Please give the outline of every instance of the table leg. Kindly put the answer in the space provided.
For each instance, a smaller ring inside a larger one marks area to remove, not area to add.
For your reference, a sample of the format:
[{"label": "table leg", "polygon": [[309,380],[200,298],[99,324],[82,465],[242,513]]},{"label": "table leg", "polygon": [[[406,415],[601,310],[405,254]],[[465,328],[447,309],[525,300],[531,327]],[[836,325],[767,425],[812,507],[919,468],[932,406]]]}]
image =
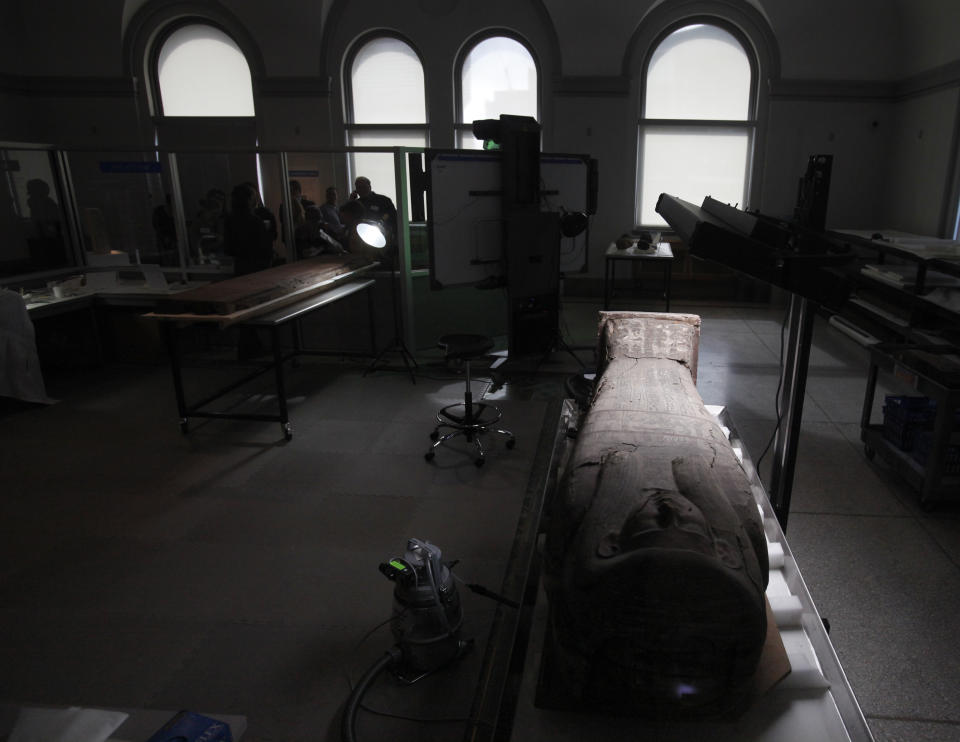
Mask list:
[{"label": "table leg", "polygon": [[187,410],[183,385],[177,334],[177,329],[174,322],[162,322],[165,343],[167,347],[179,417],[180,430],[183,434],[188,433]]},{"label": "table leg", "polygon": [[371,355],[376,356],[377,354],[375,311],[375,306],[373,294],[373,284],[365,289],[367,297],[370,340]]},{"label": "table leg", "polygon": [[672,259],[666,263],[664,274],[665,276],[665,294],[666,312],[670,312],[671,293],[672,281]]},{"label": "table leg", "polygon": [[291,329],[293,348],[293,357],[290,361],[294,367],[299,367],[299,357],[303,348],[302,331],[301,319],[298,317],[293,320],[293,324]]},{"label": "table leg", "polygon": [[604,291],[604,309],[608,311],[611,293],[612,269],[613,261],[606,257],[605,262]]},{"label": "table leg", "polygon": [[284,436],[289,441],[292,437],[292,429],[289,422],[288,415],[283,366],[283,355],[279,330],[278,326],[272,326],[271,330],[277,397],[280,421],[283,430]]}]

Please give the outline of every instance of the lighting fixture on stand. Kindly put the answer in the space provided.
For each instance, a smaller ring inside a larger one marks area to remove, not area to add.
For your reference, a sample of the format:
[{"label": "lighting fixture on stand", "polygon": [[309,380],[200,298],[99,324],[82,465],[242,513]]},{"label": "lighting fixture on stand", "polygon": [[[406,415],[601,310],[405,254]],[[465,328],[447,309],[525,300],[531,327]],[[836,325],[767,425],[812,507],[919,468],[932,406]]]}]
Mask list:
[{"label": "lighting fixture on stand", "polygon": [[[415,359],[406,346],[404,340],[403,314],[400,306],[399,295],[396,285],[399,279],[393,254],[389,258],[391,304],[394,320],[394,337],[391,343],[379,352],[364,372],[364,376],[374,370],[388,352],[398,352],[410,376],[412,382],[416,384],[414,369],[418,367]],[[378,249],[384,249],[387,244],[386,236],[382,224],[373,220],[361,220],[356,227],[357,235],[366,245]]]}]

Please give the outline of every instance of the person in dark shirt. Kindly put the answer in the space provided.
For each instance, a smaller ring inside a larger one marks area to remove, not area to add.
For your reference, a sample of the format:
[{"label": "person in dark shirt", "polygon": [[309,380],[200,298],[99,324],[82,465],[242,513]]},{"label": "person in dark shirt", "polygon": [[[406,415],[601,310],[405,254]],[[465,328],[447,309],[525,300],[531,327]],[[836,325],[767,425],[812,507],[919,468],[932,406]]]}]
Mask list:
[{"label": "person in dark shirt", "polygon": [[295,233],[295,239],[298,257],[302,258],[315,256],[323,253],[332,254],[341,254],[346,252],[340,242],[331,236],[323,219],[322,212],[318,206],[312,205],[305,208],[305,222],[297,227]]},{"label": "person in dark shirt", "polygon": [[240,184],[234,188],[231,194],[231,209],[224,223],[224,248],[226,253],[234,258],[234,273],[239,276],[263,270],[272,266],[274,255],[271,238],[264,220],[254,212],[257,207],[257,193],[247,184]]},{"label": "person in dark shirt", "polygon": [[248,181],[242,184],[247,186],[253,191],[255,200],[255,205],[253,213],[264,221],[271,243],[277,239],[278,235],[277,218],[270,209],[266,207],[261,196],[259,189],[254,183]]},{"label": "person in dark shirt", "polygon": [[[243,183],[234,187],[231,193],[231,208],[224,221],[224,252],[234,258],[234,275],[241,276],[257,272],[271,267],[274,259],[273,242],[266,221],[257,214],[258,194],[250,184]],[[239,360],[251,359],[267,351],[255,327],[239,326],[237,338],[238,342],[237,355]]]},{"label": "person in dark shirt", "polygon": [[339,215],[338,196],[338,192],[336,186],[330,186],[326,189],[325,196],[325,202],[319,206],[320,211],[325,230],[337,240],[342,240],[346,233],[346,229]]},{"label": "person in dark shirt", "polygon": [[350,195],[350,199],[359,201],[363,205],[365,212],[364,218],[378,221],[384,226],[388,248],[393,247],[396,230],[396,219],[397,213],[395,205],[389,197],[374,192],[369,178],[362,176],[355,178],[355,189]]}]

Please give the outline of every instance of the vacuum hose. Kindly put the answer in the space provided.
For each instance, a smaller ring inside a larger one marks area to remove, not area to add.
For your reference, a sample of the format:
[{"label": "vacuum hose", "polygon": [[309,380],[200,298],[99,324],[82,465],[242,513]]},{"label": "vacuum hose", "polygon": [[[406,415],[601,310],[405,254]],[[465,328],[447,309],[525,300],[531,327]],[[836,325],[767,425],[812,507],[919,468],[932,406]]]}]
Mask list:
[{"label": "vacuum hose", "polygon": [[343,714],[341,726],[341,742],[356,742],[355,728],[357,713],[363,698],[369,688],[380,674],[391,665],[399,661],[400,657],[399,650],[394,647],[389,650],[371,666],[361,678],[348,699]]}]

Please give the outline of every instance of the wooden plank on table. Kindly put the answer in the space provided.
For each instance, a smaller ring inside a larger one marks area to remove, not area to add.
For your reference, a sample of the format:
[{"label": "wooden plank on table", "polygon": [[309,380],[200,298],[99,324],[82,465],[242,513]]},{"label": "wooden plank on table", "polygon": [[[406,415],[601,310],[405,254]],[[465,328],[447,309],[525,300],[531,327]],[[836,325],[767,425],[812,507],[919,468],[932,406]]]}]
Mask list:
[{"label": "wooden plank on table", "polygon": [[166,301],[154,312],[143,315],[149,318],[193,322],[215,322],[224,327],[277,309],[328,289],[374,267],[378,264],[360,256],[326,256],[306,260],[227,280],[180,293]]},{"label": "wooden plank on table", "polygon": [[163,300],[158,314],[230,315],[246,309],[262,306],[275,300],[293,295],[302,298],[313,290],[319,290],[339,277],[372,265],[368,258],[348,255],[344,256],[323,256],[281,265],[251,274],[236,277],[179,293]]}]

